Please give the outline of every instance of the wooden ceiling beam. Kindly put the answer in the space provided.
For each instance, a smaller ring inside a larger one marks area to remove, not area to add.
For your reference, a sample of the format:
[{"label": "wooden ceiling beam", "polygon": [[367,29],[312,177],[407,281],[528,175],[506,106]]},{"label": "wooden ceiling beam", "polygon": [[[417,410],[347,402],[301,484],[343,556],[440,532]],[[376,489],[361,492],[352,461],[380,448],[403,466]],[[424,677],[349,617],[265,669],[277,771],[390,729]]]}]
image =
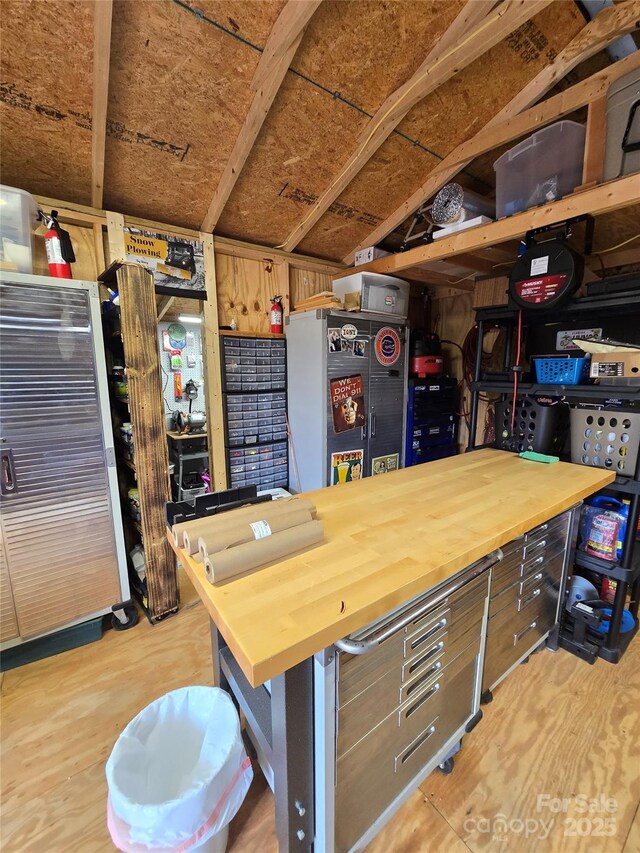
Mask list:
[{"label": "wooden ceiling beam", "polygon": [[227,201],[244,166],[301,41],[307,24],[322,0],[289,0],[273,26],[252,81],[251,88],[255,94],[244,122],[214,193],[206,215],[201,226],[202,232],[213,232]]},{"label": "wooden ceiling beam", "polygon": [[94,40],[93,65],[92,146],[91,201],[93,207],[101,208],[103,203],[106,135],[111,39],[111,30],[113,6],[112,0],[94,0]]},{"label": "wooden ceiling beam", "polygon": [[583,82],[520,115],[519,114],[540,98],[561,79],[583,61],[591,57],[622,36],[638,30],[640,15],[639,0],[624,0],[614,6],[606,8],[577,35],[552,63],[540,72],[481,130],[470,140],[457,147],[431,172],[422,186],[369,234],[343,261],[351,265],[358,250],[376,244],[394,230],[476,157],[551,122],[583,105],[607,90],[612,81],[638,67],[638,54],[633,54]]},{"label": "wooden ceiling beam", "polygon": [[492,12],[492,4],[479,0],[468,0],[461,12],[409,80],[389,96],[368,123],[361,135],[357,149],[353,152],[339,173],[281,245],[284,250],[291,251],[319,220],[414,106],[501,41],[512,32],[549,5],[549,0],[504,0]]},{"label": "wooden ceiling beam", "polygon": [[[454,259],[457,254],[473,252],[483,248],[521,238],[529,230],[560,222],[566,219],[587,214],[599,215],[640,204],[640,183],[636,174],[632,174],[541,206],[521,212],[495,222],[461,231],[445,237],[433,243],[381,258],[356,268],[355,272],[369,271],[381,273],[401,274],[402,270],[442,260]],[[352,268],[332,276],[337,279],[354,272]]]}]

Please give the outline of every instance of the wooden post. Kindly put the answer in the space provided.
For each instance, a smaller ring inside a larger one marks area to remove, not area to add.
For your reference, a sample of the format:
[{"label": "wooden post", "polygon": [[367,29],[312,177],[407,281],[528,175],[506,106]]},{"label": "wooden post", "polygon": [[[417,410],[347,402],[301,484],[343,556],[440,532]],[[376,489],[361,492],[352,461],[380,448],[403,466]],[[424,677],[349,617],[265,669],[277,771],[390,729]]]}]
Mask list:
[{"label": "wooden post", "polygon": [[224,436],[224,415],[223,410],[221,361],[214,246],[212,234],[201,233],[200,238],[203,243],[205,278],[207,297],[203,304],[203,347],[206,411],[209,455],[209,465],[214,491],[226,490],[227,486],[227,463]]},{"label": "wooden post", "polygon": [[125,244],[124,239],[124,230],[125,220],[122,214],[111,212],[106,212],[109,253],[109,263],[116,261],[124,262],[126,258]]},{"label": "wooden post", "polygon": [[136,472],[139,495],[148,595],[148,606],[153,620],[160,619],[178,609],[179,599],[175,558],[166,538],[165,504],[170,498],[167,445],[159,355],[157,341],[157,320],[155,290],[152,274],[142,266],[135,264],[125,264],[117,270],[117,281],[120,298],[121,324],[129,392],[129,407],[134,438]]},{"label": "wooden post", "polygon": [[589,103],[586,131],[585,149],[584,153],[582,183],[578,190],[587,189],[602,183],[604,176],[604,165],[606,138],[606,118],[607,96],[602,96]]}]

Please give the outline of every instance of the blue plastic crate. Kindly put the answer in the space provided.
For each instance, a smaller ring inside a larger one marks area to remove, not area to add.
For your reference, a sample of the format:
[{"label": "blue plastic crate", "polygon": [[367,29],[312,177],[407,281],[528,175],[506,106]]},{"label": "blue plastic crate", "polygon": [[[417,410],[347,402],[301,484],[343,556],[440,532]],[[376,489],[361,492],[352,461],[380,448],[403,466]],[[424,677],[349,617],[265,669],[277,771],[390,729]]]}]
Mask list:
[{"label": "blue plastic crate", "polygon": [[576,385],[588,378],[590,356],[576,357],[538,357],[534,358],[537,382],[541,384]]}]

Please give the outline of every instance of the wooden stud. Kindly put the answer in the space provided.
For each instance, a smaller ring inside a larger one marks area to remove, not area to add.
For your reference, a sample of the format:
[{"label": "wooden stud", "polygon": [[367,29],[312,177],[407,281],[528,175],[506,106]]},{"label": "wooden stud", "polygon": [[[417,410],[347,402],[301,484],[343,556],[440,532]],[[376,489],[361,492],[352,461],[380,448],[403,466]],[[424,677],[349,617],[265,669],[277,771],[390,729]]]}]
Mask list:
[{"label": "wooden stud", "polygon": [[129,408],[135,439],[135,462],[141,515],[149,609],[153,619],[159,619],[177,610],[179,602],[175,560],[166,540],[165,504],[170,498],[167,445],[159,354],[157,342],[157,318],[154,282],[152,274],[142,266],[128,263],[121,266],[116,273],[120,303],[122,334],[129,391]]},{"label": "wooden stud", "polygon": [[[594,92],[584,83],[577,91],[578,97],[574,100],[565,92],[553,99],[553,105],[548,108],[542,105],[530,111],[519,121],[514,118],[534,103],[567,74],[583,61],[593,56],[618,38],[639,28],[637,0],[628,0],[606,8],[575,37],[550,66],[546,67],[519,93],[470,141],[459,146],[434,169],[421,187],[371,232],[343,259],[346,264],[352,264],[357,251],[368,246],[375,245],[407,219],[425,201],[430,198],[468,164],[473,158],[557,118],[569,107],[569,111],[585,104]],[[617,63],[597,77],[610,83],[620,72],[627,73],[638,65],[637,54]]]},{"label": "wooden stud", "polygon": [[319,220],[413,107],[421,100],[484,54],[512,32],[549,5],[548,0],[506,0],[491,12],[491,5],[475,0],[468,0],[461,12],[412,77],[388,97],[364,129],[358,148],[350,157],[337,176],[313,205],[283,243],[281,247],[290,252]]},{"label": "wooden stud", "polygon": [[105,158],[106,127],[109,80],[112,13],[113,5],[112,0],[94,0],[94,41],[93,64],[93,100],[92,123],[92,186],[91,197],[93,206],[101,207],[103,202]]},{"label": "wooden stud", "polygon": [[224,434],[224,411],[223,407],[221,359],[214,244],[212,235],[201,233],[199,239],[203,242],[204,252],[205,282],[207,297],[203,304],[203,347],[206,411],[210,474],[212,478],[212,484],[215,491],[225,490],[227,486],[227,461]]},{"label": "wooden stud", "polygon": [[96,267],[98,274],[102,273],[106,268],[106,266],[104,247],[104,242],[103,227],[101,223],[94,223],[92,227],[94,239],[94,247],[96,263]]},{"label": "wooden stud", "polygon": [[158,305],[158,313],[157,317],[158,321],[161,321],[175,301],[176,297],[172,296],[167,296],[162,299]]},{"label": "wooden stud", "polygon": [[[368,271],[394,274],[413,267],[438,260],[443,260],[461,253],[470,252],[519,238],[530,229],[563,221],[568,218],[590,213],[596,216],[640,203],[640,183],[635,175],[630,175],[572,195],[540,207],[521,212],[507,218],[445,237],[429,245],[419,246],[404,252],[381,258],[356,268],[355,272]],[[334,274],[334,280],[346,274]]]},{"label": "wooden stud", "polygon": [[214,229],[255,142],[266,117],[302,39],[305,28],[322,0],[289,0],[272,28],[250,87],[255,91],[253,100],[216,189],[201,227],[202,232],[210,232]]},{"label": "wooden stud", "polygon": [[604,165],[606,138],[607,106],[607,96],[603,95],[589,103],[586,131],[585,147],[583,163],[582,186],[578,190],[602,183],[604,176]]},{"label": "wooden stud", "polygon": [[109,263],[117,262],[124,262],[126,259],[126,253],[124,235],[125,220],[123,215],[115,212],[107,212],[106,216],[109,253]]}]

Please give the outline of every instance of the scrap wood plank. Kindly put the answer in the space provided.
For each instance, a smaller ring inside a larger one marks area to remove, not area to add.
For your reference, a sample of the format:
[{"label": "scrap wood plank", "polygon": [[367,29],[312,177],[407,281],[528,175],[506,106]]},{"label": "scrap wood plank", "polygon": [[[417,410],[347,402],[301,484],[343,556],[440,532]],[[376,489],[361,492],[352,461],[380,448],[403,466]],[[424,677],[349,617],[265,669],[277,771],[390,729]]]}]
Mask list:
[{"label": "scrap wood plank", "polygon": [[358,146],[336,177],[285,240],[281,247],[290,252],[319,220],[414,106],[425,97],[484,54],[512,32],[549,5],[548,0],[506,0],[491,12],[491,5],[478,0],[468,0],[460,13],[411,78],[388,97],[365,127]]},{"label": "scrap wood plank", "polygon": [[631,55],[585,81],[519,116],[521,112],[529,107],[579,64],[597,53],[622,36],[640,29],[640,10],[637,0],[624,0],[615,6],[606,8],[580,32],[558,56],[553,63],[545,68],[470,140],[457,147],[430,173],[426,180],[411,196],[372,231],[343,260],[348,265],[353,263],[357,251],[376,244],[396,228],[476,157],[553,121],[587,103],[594,97],[605,92],[612,81],[638,67],[640,59],[638,53]]},{"label": "scrap wood plank", "polygon": [[212,232],[233,189],[302,39],[305,28],[322,0],[288,0],[269,36],[251,84],[255,94],[244,122],[214,193],[201,227],[202,232]]}]

